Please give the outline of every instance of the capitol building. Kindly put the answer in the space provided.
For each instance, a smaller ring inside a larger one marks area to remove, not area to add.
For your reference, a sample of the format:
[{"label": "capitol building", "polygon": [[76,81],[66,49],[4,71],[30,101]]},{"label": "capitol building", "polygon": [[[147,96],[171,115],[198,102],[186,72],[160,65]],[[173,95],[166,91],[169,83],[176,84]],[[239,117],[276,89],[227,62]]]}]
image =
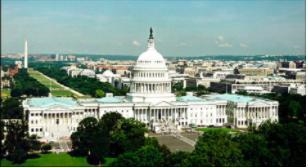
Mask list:
[{"label": "capitol building", "polygon": [[78,125],[81,120],[87,117],[101,118],[105,113],[113,112],[117,112],[126,118],[133,118],[146,124],[148,128],[156,132],[161,132],[180,131],[186,128],[195,127],[220,126],[229,125],[236,128],[246,128],[249,126],[258,126],[263,122],[267,120],[274,121],[278,121],[278,102],[270,100],[261,99],[253,97],[243,96],[232,94],[212,94],[199,97],[195,97],[192,93],[188,92],[185,96],[177,97],[171,91],[171,80],[168,75],[168,71],[164,57],[156,50],[152,29],[151,28],[147,50],[140,55],[135,64],[132,71],[130,91],[126,96],[114,96],[108,92],[104,98],[98,98],[76,99],[64,97],[51,97],[29,98],[23,101],[24,112],[27,116],[29,127],[29,134],[35,134],[46,140],[57,140],[70,137],[71,133],[77,130]]}]

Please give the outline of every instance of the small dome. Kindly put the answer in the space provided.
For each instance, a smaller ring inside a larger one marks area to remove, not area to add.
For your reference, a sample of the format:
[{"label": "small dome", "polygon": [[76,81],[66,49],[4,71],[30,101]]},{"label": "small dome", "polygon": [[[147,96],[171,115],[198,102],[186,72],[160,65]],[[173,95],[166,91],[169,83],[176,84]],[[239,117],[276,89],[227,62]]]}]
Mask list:
[{"label": "small dome", "polygon": [[113,71],[107,70],[105,70],[102,75],[103,76],[107,77],[111,77],[115,75],[111,72]]}]

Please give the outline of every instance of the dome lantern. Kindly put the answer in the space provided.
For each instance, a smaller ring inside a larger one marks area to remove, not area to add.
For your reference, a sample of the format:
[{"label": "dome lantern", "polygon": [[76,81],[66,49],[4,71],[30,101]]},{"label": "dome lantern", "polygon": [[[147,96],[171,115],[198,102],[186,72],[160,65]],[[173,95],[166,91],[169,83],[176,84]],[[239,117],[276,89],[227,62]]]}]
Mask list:
[{"label": "dome lantern", "polygon": [[150,28],[150,35],[148,41],[148,48],[152,48],[153,47],[154,49],[155,46],[153,34],[153,30],[154,29]]}]

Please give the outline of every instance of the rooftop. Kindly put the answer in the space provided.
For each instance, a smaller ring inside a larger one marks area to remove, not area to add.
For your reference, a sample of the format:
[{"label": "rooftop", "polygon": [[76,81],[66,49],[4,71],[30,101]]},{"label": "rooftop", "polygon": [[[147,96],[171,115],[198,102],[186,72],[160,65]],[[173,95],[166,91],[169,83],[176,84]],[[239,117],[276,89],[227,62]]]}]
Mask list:
[{"label": "rooftop", "polygon": [[77,105],[77,103],[74,99],[66,97],[45,97],[41,98],[32,98],[28,100],[28,104],[31,106],[36,107],[47,107],[51,106],[58,105],[69,107]]},{"label": "rooftop", "polygon": [[251,102],[256,100],[256,98],[248,96],[245,96],[233,94],[212,94],[214,95],[210,95],[205,98],[209,99],[214,100],[220,99],[218,100],[224,100],[240,103],[246,103]]},{"label": "rooftop", "polygon": [[120,103],[125,101],[119,97],[104,97],[96,100],[98,101],[96,102],[103,103]]},{"label": "rooftop", "polygon": [[186,102],[196,102],[205,101],[201,98],[190,95],[187,95],[185,96],[177,97],[177,101]]}]

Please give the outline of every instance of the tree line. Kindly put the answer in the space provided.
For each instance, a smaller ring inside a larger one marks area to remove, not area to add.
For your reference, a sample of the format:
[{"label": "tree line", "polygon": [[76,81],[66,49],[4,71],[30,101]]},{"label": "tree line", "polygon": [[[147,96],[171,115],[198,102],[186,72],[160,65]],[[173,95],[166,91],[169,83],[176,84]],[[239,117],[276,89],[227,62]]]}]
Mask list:
[{"label": "tree line", "polygon": [[128,86],[121,89],[119,89],[115,87],[111,84],[107,82],[102,82],[95,78],[92,78],[84,76],[71,77],[67,74],[65,70],[61,70],[59,66],[49,66],[42,64],[44,65],[36,65],[35,69],[50,77],[55,79],[56,80],[60,83],[84,94],[89,95],[93,97],[100,97],[104,95],[105,94],[97,94],[101,92],[106,93],[112,93],[115,95],[120,95],[118,96],[125,95],[129,90]]},{"label": "tree line", "polygon": [[47,153],[51,149],[51,145],[49,144],[44,144],[39,141],[38,142],[38,138],[35,134],[30,136],[28,132],[28,126],[27,121],[26,121],[22,119],[12,119],[10,120],[6,120],[6,122],[3,120],[0,121],[0,140],[1,146],[0,157],[0,161],[5,158],[6,159],[16,164],[17,163],[19,164],[24,162],[25,160],[29,158],[38,157],[37,152]]},{"label": "tree line", "polygon": [[18,73],[14,77],[13,87],[11,91],[11,96],[14,97],[20,97],[24,95],[29,96],[34,96],[39,97],[44,96],[48,96],[49,92],[50,92],[48,88],[47,87],[43,85],[35,79],[29,76],[26,69],[20,69]]},{"label": "tree line", "polygon": [[180,151],[173,153],[165,146],[159,144],[156,138],[143,137],[146,130],[145,125],[133,119],[124,119],[119,113],[107,113],[99,121],[94,118],[87,118],[81,121],[76,132],[71,135],[73,145],[73,149],[72,153],[84,156],[86,156],[90,164],[99,165],[104,162],[103,157],[116,157],[116,160],[111,163],[111,166],[179,166],[183,167],[192,166],[285,166],[305,166],[305,124],[294,122],[284,124],[267,122],[263,123],[258,129],[252,129],[247,132],[232,134],[218,129],[209,131],[200,136],[192,152],[186,152]]}]

